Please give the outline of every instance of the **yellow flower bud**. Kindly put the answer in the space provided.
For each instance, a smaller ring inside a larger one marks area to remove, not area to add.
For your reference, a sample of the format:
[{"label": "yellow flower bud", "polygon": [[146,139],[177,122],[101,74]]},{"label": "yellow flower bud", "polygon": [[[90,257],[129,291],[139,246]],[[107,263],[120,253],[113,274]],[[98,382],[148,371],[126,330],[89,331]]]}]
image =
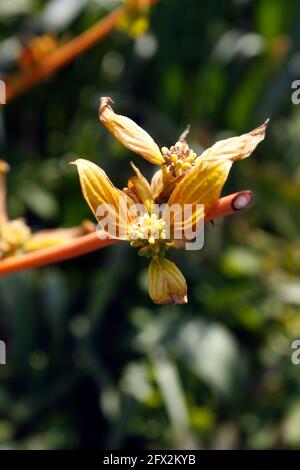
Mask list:
[{"label": "yellow flower bud", "polygon": [[171,303],[178,304],[182,304],[187,303],[187,285],[184,277],[174,263],[164,258],[157,257],[152,259],[148,269],[148,284],[149,294],[154,303],[161,304]]},{"label": "yellow flower bud", "polygon": [[151,188],[148,182],[136,166],[131,162],[131,165],[135,172],[137,176],[130,177],[128,181],[128,189],[132,191],[136,196],[139,202],[143,203],[146,206],[147,210],[150,210],[153,199]]},{"label": "yellow flower bud", "polygon": [[184,164],[183,162],[182,169],[185,171],[190,170],[192,167],[191,163],[187,162],[185,162]]},{"label": "yellow flower bud", "polygon": [[153,198],[155,198],[162,192],[164,185],[163,178],[163,174],[162,169],[158,169],[154,174],[151,181],[151,189],[153,196]]}]

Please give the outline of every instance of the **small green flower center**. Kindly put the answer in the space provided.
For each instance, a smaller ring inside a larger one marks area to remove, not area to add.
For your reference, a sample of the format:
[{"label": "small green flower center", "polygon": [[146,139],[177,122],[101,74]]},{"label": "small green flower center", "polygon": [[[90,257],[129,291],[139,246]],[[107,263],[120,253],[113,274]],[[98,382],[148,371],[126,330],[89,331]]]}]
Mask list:
[{"label": "small green flower center", "polygon": [[169,148],[165,147],[161,148],[167,169],[172,173],[174,177],[180,176],[185,173],[191,170],[195,163],[195,159],[197,156],[195,152],[189,148],[188,144],[184,141],[179,141],[174,145]]}]

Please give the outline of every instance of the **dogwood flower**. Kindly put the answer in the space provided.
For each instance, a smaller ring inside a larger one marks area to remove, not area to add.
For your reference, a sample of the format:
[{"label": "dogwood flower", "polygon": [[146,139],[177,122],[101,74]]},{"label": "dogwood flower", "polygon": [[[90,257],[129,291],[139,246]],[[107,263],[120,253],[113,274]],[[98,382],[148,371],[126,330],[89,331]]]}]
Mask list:
[{"label": "dogwood flower", "polygon": [[[218,201],[233,162],[248,157],[264,137],[267,123],[248,133],[218,142],[199,156],[186,143],[186,132],[172,148],[163,147],[161,150],[149,134],[128,117],[118,115],[113,111],[110,98],[102,98],[100,102],[99,115],[101,121],[121,143],[150,162],[160,166],[150,184],[137,168],[132,164],[135,175],[128,179],[127,187],[122,190],[115,187],[106,174],[99,166],[84,159],[79,159],[72,163],[77,166],[83,195],[101,226],[114,238],[127,241],[139,250],[137,254],[151,258],[148,270],[148,286],[151,299],[156,303],[187,303],[187,285],[184,277],[175,264],[165,258],[166,251],[172,247],[185,247],[187,240],[187,232],[194,229],[200,221],[208,220],[210,213]],[[191,209],[187,217],[183,217],[186,205]],[[164,205],[157,212],[157,203]]]}]

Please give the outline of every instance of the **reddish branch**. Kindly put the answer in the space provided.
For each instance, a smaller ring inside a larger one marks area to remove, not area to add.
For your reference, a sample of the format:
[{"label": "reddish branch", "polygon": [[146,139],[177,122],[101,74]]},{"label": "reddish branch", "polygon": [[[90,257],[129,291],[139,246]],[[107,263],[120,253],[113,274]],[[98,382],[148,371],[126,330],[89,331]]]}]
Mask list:
[{"label": "reddish branch", "polygon": [[[59,262],[80,256],[97,250],[119,242],[119,240],[112,239],[108,237],[100,240],[96,232],[72,240],[61,245],[49,248],[41,249],[35,252],[31,253],[14,256],[0,261],[0,276],[25,269],[38,267]],[[252,193],[249,191],[243,191],[225,197],[220,199],[213,210],[210,213],[207,220],[214,220],[234,213],[250,206],[252,201]]]},{"label": "reddish branch", "polygon": [[[37,65],[28,71],[15,76],[7,77],[6,82],[6,102],[9,102],[19,95],[25,92],[50,76],[98,43],[114,30],[118,24],[118,22],[125,10],[126,5],[115,10],[106,16],[94,25],[75,38],[64,44],[47,56]],[[144,5],[150,5],[155,3],[159,0],[143,0]],[[136,0],[138,5],[139,0]]]}]

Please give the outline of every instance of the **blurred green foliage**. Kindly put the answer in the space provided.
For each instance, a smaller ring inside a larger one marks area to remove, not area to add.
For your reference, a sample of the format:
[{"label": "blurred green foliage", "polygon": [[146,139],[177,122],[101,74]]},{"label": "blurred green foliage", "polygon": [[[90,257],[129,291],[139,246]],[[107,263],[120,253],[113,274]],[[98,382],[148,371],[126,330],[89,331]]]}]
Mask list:
[{"label": "blurred green foliage", "polygon": [[[198,151],[223,137],[250,130],[269,117],[271,121],[266,138],[250,159],[235,164],[224,192],[253,189],[256,202],[251,210],[206,228],[206,243],[202,251],[173,253],[189,284],[189,305],[173,307],[152,306],[146,291],[146,264],[130,247],[119,245],[62,264],[0,278],[0,338],[7,342],[7,366],[0,366],[0,440],[2,448],[50,449],[79,448],[300,448],[300,367],[291,363],[291,341],[300,337],[300,215],[300,107],[291,104],[291,81],[300,78],[300,4],[292,0],[236,0],[186,0],[162,0],[152,9],[150,32],[135,41],[119,30],[40,86],[2,108],[0,132],[1,157],[11,162],[8,203],[11,217],[25,216],[35,229],[75,225],[92,216],[81,195],[76,171],[67,163],[76,156],[85,157],[104,167],[116,185],[123,187],[130,172],[129,162],[132,158],[150,178],[153,168],[120,146],[97,121],[97,106],[100,95],[113,96],[117,110],[139,121],[161,145],[171,145],[189,122],[191,126],[190,145]],[[35,0],[0,2],[0,64],[5,71],[13,54],[13,40],[32,31],[51,29],[66,37],[77,35],[102,17],[115,2],[100,0],[65,2],[65,17],[56,24],[49,12],[50,1]]]}]

